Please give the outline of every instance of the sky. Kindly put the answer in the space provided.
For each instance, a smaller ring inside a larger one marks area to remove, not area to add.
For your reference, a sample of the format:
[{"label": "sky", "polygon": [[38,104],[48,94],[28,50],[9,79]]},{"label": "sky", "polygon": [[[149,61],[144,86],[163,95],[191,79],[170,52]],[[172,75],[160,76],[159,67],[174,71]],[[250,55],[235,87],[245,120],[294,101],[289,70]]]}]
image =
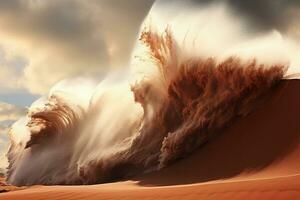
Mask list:
[{"label": "sky", "polygon": [[[185,14],[185,7],[198,8],[220,3],[226,4],[231,13],[246,26],[247,34],[258,35],[273,31],[277,31],[281,35],[291,38],[296,50],[300,45],[300,0],[189,0],[183,1],[177,0],[126,0],[6,0],[0,0],[0,146],[0,155],[7,146],[7,131],[10,124],[26,113],[26,109],[34,100],[47,93],[54,84],[65,79],[77,77],[88,77],[99,81],[111,70],[128,67],[132,51],[139,33],[141,25],[147,15],[160,9],[162,14],[160,19],[173,20],[181,14]],[[186,6],[177,6],[182,4]]]}]

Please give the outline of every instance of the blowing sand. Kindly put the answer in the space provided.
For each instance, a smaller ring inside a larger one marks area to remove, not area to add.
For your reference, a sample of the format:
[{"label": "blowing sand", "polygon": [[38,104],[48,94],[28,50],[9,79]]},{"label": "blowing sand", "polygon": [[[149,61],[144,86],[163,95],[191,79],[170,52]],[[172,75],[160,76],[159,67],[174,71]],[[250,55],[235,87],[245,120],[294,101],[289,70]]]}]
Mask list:
[{"label": "blowing sand", "polygon": [[0,194],[0,200],[11,199],[66,199],[152,199],[228,199],[232,200],[247,199],[300,199],[300,122],[299,118],[300,112],[300,80],[283,80],[268,96],[266,100],[253,113],[246,117],[238,120],[228,128],[218,137],[201,148],[185,159],[179,161],[171,166],[160,171],[136,178],[130,181],[98,185],[82,186],[34,186],[24,190]]}]

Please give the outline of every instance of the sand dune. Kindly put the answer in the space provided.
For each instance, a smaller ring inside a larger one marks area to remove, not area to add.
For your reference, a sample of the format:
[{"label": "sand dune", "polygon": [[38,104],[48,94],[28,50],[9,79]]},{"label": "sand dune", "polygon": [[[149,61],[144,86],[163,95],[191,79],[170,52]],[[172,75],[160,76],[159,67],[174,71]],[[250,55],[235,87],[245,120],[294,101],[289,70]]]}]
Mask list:
[{"label": "sand dune", "polygon": [[283,80],[268,96],[254,112],[245,118],[239,119],[222,133],[222,135],[216,138],[187,158],[179,161],[173,165],[160,171],[136,178],[131,181],[89,186],[35,186],[24,190],[0,194],[0,199],[81,199],[213,199],[273,199],[300,199],[300,162],[299,158],[300,152],[300,80]]}]

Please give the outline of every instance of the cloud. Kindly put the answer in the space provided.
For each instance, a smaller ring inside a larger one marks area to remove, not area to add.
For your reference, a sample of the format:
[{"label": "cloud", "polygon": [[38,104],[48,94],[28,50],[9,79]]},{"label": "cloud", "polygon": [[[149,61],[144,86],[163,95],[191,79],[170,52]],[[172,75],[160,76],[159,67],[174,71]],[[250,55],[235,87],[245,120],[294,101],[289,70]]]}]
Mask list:
[{"label": "cloud", "polygon": [[[251,28],[247,30],[254,33],[269,31],[275,29],[279,31],[284,34],[294,34],[294,32],[291,32],[291,27],[294,27],[296,22],[298,27],[300,27],[299,17],[300,5],[300,0],[238,0],[192,0],[188,2],[202,6],[205,5],[209,5],[219,3],[225,4],[230,8],[232,13],[245,20]],[[167,0],[163,2],[169,2]]]},{"label": "cloud", "polygon": [[19,89],[23,88],[22,83],[22,81],[20,77],[22,77],[22,69],[26,62],[27,61],[23,60],[20,56],[11,54],[8,52],[0,45],[0,93],[6,92],[12,89]]},{"label": "cloud", "polygon": [[26,109],[22,108],[9,104],[1,102],[0,103],[0,121],[3,125],[3,122],[8,121],[14,121],[18,119],[22,116],[26,114]]},{"label": "cloud", "polygon": [[62,79],[78,76],[84,76],[101,77],[108,70],[122,65],[123,66],[127,65],[129,56],[139,29],[139,27],[151,6],[153,1],[149,0],[131,0],[125,2],[121,0],[93,0],[89,1],[79,0],[36,0],[32,1],[14,0],[0,2],[0,43],[11,51],[16,52],[27,60],[27,64],[23,70],[23,83],[26,88],[35,93],[45,93],[51,85]]}]

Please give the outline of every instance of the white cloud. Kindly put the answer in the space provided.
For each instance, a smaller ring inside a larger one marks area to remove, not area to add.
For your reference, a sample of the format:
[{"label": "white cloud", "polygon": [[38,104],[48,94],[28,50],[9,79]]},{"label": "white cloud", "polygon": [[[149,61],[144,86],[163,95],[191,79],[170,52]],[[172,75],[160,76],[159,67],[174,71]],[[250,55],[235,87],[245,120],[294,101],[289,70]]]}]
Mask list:
[{"label": "white cloud", "polygon": [[22,116],[26,114],[26,109],[17,107],[13,105],[1,102],[0,103],[0,122],[7,121],[14,121],[18,119]]},{"label": "white cloud", "polygon": [[12,89],[22,89],[23,87],[21,78],[23,74],[22,75],[22,70],[26,63],[26,61],[21,57],[17,55],[12,54],[12,52],[9,52],[8,49],[0,45],[0,93],[4,92],[5,91],[6,92]]}]

